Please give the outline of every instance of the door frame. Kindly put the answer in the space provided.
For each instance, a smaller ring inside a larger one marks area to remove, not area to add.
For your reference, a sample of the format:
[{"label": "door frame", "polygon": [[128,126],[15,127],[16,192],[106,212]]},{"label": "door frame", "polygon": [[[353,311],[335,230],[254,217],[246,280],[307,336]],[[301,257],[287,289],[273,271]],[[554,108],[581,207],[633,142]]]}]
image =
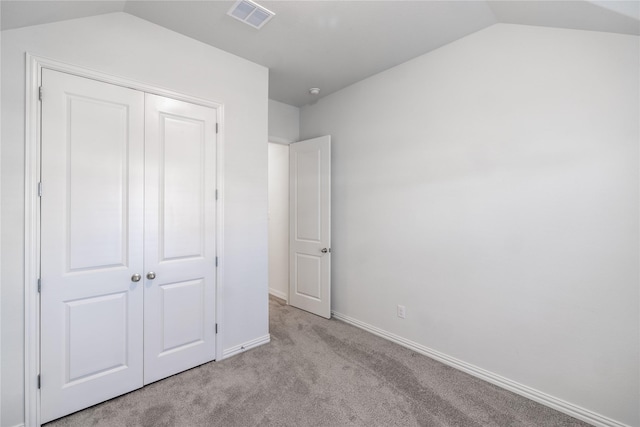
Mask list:
[{"label": "door frame", "polygon": [[216,109],[216,116],[219,129],[216,140],[216,175],[218,194],[216,206],[216,252],[219,262],[216,272],[216,307],[215,320],[218,325],[218,332],[216,336],[216,361],[223,358],[222,346],[224,329],[220,315],[222,311],[224,268],[224,147],[224,103],[176,92],[157,86],[100,72],[78,66],[31,54],[26,52],[25,93],[25,168],[24,265],[24,403],[24,417],[25,425],[40,426],[40,391],[38,387],[38,376],[40,372],[40,319],[38,283],[40,262],[40,202],[37,185],[40,180],[41,155],[40,150],[40,120],[41,112],[38,93],[41,85],[42,68],[45,68],[99,81]]}]

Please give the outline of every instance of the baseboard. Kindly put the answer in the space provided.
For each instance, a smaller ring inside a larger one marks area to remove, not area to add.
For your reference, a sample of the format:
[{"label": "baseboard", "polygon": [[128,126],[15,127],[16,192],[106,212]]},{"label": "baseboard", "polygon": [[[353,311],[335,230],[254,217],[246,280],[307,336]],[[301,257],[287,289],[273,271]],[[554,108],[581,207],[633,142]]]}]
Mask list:
[{"label": "baseboard", "polygon": [[239,345],[223,350],[222,360],[234,355],[270,342],[270,336],[268,333],[267,335],[251,340]]},{"label": "baseboard", "polygon": [[280,291],[272,288],[269,288],[269,294],[270,294],[276,297],[285,300],[288,304],[288,294],[285,292]]},{"label": "baseboard", "polygon": [[21,423],[22,424],[18,424],[12,427],[25,427],[25,424]]},{"label": "baseboard", "polygon": [[457,369],[498,386],[571,416],[599,427],[629,427],[629,426],[604,416],[532,388],[450,356],[358,320],[332,310],[332,316],[336,319],[340,320],[405,347]]}]

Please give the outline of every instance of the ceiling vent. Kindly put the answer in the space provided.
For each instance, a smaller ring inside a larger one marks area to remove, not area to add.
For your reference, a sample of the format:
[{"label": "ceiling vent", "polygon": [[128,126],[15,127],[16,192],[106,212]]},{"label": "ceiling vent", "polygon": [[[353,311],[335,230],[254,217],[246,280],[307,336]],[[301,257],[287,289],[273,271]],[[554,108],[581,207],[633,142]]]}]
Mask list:
[{"label": "ceiling vent", "polygon": [[228,15],[253,27],[259,30],[276,14],[257,4],[250,0],[238,0],[227,13]]}]

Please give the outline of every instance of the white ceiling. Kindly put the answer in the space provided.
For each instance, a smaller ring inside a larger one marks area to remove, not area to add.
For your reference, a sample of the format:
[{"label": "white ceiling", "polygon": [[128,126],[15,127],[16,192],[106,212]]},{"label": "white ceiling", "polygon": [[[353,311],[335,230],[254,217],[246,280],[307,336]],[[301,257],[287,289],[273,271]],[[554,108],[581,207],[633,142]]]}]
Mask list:
[{"label": "white ceiling", "polygon": [[640,1],[575,0],[529,1],[324,1],[303,0],[293,1],[257,1],[277,14],[261,31],[252,28],[226,15],[234,1],[144,0],[113,1],[1,0],[1,26],[3,30],[113,12],[126,12],[270,68],[270,98],[293,105],[302,106],[318,98],[307,93],[310,87],[319,87],[323,96],[498,22],[599,31],[640,35]]}]

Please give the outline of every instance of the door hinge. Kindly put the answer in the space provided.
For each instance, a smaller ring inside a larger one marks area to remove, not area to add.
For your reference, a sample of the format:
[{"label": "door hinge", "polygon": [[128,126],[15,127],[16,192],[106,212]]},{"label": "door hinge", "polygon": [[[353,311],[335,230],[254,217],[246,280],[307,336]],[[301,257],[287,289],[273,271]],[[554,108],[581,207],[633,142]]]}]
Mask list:
[{"label": "door hinge", "polygon": [[41,377],[40,373],[37,377],[37,388],[40,389],[41,389]]},{"label": "door hinge", "polygon": [[41,285],[42,283],[41,278],[38,278],[37,283],[37,292],[40,293],[41,293]]},{"label": "door hinge", "polygon": [[219,131],[219,127],[217,122],[215,128],[216,133],[217,135]]},{"label": "door hinge", "polygon": [[42,86],[40,86],[38,90],[38,97],[39,101],[42,101],[43,91]]},{"label": "door hinge", "polygon": [[218,267],[218,258],[216,255],[215,260],[215,266]]},{"label": "door hinge", "polygon": [[218,191],[216,188],[215,193],[215,200],[218,200]]},{"label": "door hinge", "polygon": [[218,325],[216,322],[215,327],[215,332],[217,335],[218,331]]},{"label": "door hinge", "polygon": [[38,197],[42,197],[42,182],[38,182],[37,187],[37,191]]}]

